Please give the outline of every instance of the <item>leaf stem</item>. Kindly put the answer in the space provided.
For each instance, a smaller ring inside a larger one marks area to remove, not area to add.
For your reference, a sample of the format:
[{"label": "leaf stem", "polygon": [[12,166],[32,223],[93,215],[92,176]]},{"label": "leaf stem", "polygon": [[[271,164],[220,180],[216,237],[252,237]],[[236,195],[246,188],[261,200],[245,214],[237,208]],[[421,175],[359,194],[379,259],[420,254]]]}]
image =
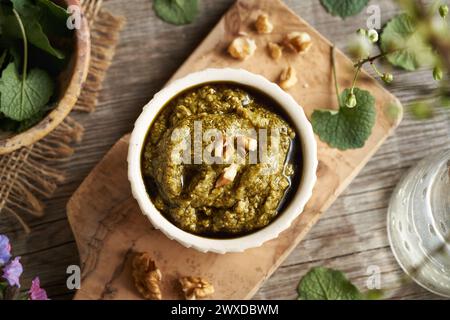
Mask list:
[{"label": "leaf stem", "polygon": [[373,62],[370,63],[370,64],[372,68],[379,77],[383,77],[383,73],[379,71],[379,70]]},{"label": "leaf stem", "polygon": [[361,70],[361,66],[358,66],[355,73],[352,83],[351,90],[350,92],[353,94],[354,92],[354,88],[355,88],[358,77]]},{"label": "leaf stem", "polygon": [[12,10],[16,18],[20,28],[22,35],[23,39],[24,53],[23,70],[22,75],[22,79],[23,83],[25,82],[27,74],[28,53],[28,48],[27,44],[28,42],[24,26],[20,16],[17,11],[13,8]]},{"label": "leaf stem", "polygon": [[335,59],[335,46],[333,45],[331,49],[331,60],[333,77],[335,85],[335,89],[337,98],[338,106],[342,105],[341,104],[340,97],[340,93],[339,84],[337,79],[337,75]]},{"label": "leaf stem", "polygon": [[372,63],[376,60],[383,57],[393,52],[384,52],[377,55],[370,57],[367,58],[359,61],[358,63],[354,64],[355,69],[356,68],[361,67],[366,63]]}]

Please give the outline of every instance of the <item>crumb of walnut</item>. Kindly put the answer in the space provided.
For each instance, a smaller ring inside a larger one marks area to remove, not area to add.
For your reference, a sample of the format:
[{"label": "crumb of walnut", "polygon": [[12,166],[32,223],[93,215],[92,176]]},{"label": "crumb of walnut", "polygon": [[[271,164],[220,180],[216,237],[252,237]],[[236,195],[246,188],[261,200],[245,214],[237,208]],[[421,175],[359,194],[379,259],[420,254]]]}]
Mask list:
[{"label": "crumb of walnut", "polygon": [[282,47],[276,43],[270,42],[269,42],[267,46],[269,53],[272,59],[276,60],[276,61],[280,59],[282,55]]},{"label": "crumb of walnut", "polygon": [[254,40],[250,38],[246,37],[237,37],[239,38],[235,38],[228,48],[228,52],[233,58],[241,60],[244,60],[252,56],[256,50],[256,44]]},{"label": "crumb of walnut", "polygon": [[293,87],[298,81],[296,72],[294,68],[290,67],[288,67],[281,73],[279,81],[279,85],[282,89],[287,90]]},{"label": "crumb of walnut", "polygon": [[284,38],[283,42],[284,46],[298,53],[305,53],[309,50],[312,45],[312,39],[310,35],[308,33],[304,32],[292,32],[288,34]]},{"label": "crumb of walnut", "polygon": [[216,182],[215,187],[218,188],[222,187],[229,184],[233,182],[237,174],[238,166],[238,165],[233,163],[228,167],[223,170],[222,174],[221,174]]},{"label": "crumb of walnut", "polygon": [[259,34],[269,34],[273,31],[274,27],[272,23],[270,22],[268,14],[264,13],[261,13],[257,18],[255,22],[255,26],[256,30]]},{"label": "crumb of walnut", "polygon": [[132,263],[132,275],[134,282],[135,286],[140,293],[145,299],[150,300],[162,300],[162,295],[159,284],[162,278],[162,275],[160,271],[156,266],[155,262],[151,258],[149,254],[145,252],[141,253],[136,253],[133,258]]},{"label": "crumb of walnut", "polygon": [[213,285],[206,280],[202,278],[198,277],[183,277],[179,279],[183,291],[187,300],[195,300],[198,298],[204,298],[213,294],[214,293],[214,289]]}]

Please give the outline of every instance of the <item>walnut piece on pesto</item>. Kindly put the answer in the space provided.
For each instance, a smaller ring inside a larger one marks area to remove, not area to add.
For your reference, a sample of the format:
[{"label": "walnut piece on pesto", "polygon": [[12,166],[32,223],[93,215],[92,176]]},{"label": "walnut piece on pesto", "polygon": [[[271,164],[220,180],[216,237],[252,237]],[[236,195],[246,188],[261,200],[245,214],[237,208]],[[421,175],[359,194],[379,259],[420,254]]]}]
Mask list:
[{"label": "walnut piece on pesto", "polygon": [[251,88],[232,83],[221,82],[201,85],[184,91],[167,103],[150,127],[145,144],[142,157],[142,167],[148,193],[157,209],[169,220],[181,229],[191,233],[212,238],[235,237],[256,231],[266,226],[278,216],[288,202],[290,195],[298,185],[301,173],[301,148],[296,133],[284,116],[277,113],[282,109],[273,100]]}]

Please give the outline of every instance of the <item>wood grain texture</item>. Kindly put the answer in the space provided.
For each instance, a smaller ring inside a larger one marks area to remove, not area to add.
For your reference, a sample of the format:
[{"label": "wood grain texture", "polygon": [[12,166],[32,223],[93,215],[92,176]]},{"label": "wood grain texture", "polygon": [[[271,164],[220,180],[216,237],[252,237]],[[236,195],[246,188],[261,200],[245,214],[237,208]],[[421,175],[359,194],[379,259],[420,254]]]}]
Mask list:
[{"label": "wood grain texture", "polygon": [[[154,14],[149,0],[105,0],[104,6],[116,14],[125,16],[127,21],[115,59],[107,78],[97,111],[90,115],[80,115],[76,118],[84,123],[86,130],[84,140],[69,163],[62,163],[59,167],[68,171],[67,179],[47,205],[46,215],[40,219],[25,218],[32,228],[31,236],[26,236],[14,220],[4,215],[0,215],[0,233],[6,233],[12,240],[14,254],[22,255],[25,269],[22,285],[26,288],[34,276],[40,275],[44,286],[52,299],[71,299],[74,293],[66,288],[66,269],[69,264],[79,264],[78,252],[66,218],[65,207],[68,199],[92,169],[118,139],[130,130],[143,105],[158,91],[201,41],[233,2],[233,0],[203,0],[199,19],[193,24],[181,27],[171,26],[159,20]],[[407,112],[399,128],[383,145],[352,183],[312,229],[307,236],[256,294],[254,299],[292,299],[296,297],[295,289],[300,278],[312,266],[323,265],[341,269],[361,288],[365,288],[368,266],[377,265],[382,273],[381,286],[394,288],[388,292],[388,297],[395,299],[409,298],[413,299],[438,298],[414,284],[402,285],[400,281],[401,271],[390,251],[386,235],[385,222],[387,206],[391,192],[402,175],[421,158],[448,145],[450,141],[450,121],[448,113],[440,109],[432,120],[416,121]],[[357,28],[365,26],[368,15],[364,12],[353,18],[343,21],[326,13],[317,0],[286,0],[287,5],[345,52],[349,37]],[[395,82],[387,88],[405,104],[428,95],[436,86],[429,70],[407,73],[394,69]],[[400,11],[392,0],[372,0],[370,4],[379,5],[383,24]]]},{"label": "wood grain texture", "polygon": [[[176,280],[181,276],[204,276],[215,285],[216,290],[212,299],[250,299],[263,283],[276,269],[317,221],[321,215],[334,201],[398,124],[400,119],[389,118],[384,111],[386,106],[400,103],[375,80],[363,74],[360,79],[360,86],[372,93],[376,99],[377,119],[370,138],[363,148],[344,152],[331,148],[318,140],[318,151],[319,167],[317,173],[318,179],[311,198],[301,216],[294,221],[291,227],[276,238],[260,247],[236,254],[204,254],[183,247],[152,228],[140,211],[132,197],[127,179],[127,147],[126,138],[122,138],[92,172],[75,193],[68,205],[68,217],[76,238],[83,270],[82,287],[75,299],[135,299],[140,297],[132,285],[130,275],[128,253],[135,251],[150,252],[163,274],[162,290],[164,299],[180,299],[180,290]],[[243,68],[276,81],[281,71],[288,65],[299,71],[299,83],[289,91],[309,116],[319,106],[334,106],[335,95],[330,62],[331,44],[309,25],[278,0],[238,0],[170,80],[177,79],[189,73],[213,67]],[[267,42],[280,42],[286,34],[295,30],[306,31],[312,36],[313,45],[307,54],[301,56],[285,54],[279,62],[273,62],[266,52]],[[236,61],[225,54],[229,43],[242,32],[252,34],[259,48],[253,57],[244,61]],[[346,87],[350,86],[353,73],[353,63],[340,52],[336,52],[336,61],[339,68],[338,81]],[[260,12],[270,12],[275,31],[271,35],[258,36],[252,31],[254,21]]]}]

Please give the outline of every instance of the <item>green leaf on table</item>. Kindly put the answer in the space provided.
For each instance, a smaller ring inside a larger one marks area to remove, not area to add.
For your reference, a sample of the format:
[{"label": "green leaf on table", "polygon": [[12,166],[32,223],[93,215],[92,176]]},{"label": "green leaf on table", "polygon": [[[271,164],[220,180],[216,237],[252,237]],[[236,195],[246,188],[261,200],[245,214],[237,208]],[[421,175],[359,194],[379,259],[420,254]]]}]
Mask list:
[{"label": "green leaf on table", "polygon": [[404,13],[395,17],[390,21],[387,24],[382,32],[380,45],[383,52],[389,53],[386,57],[387,59],[392,65],[397,66],[409,71],[413,71],[421,67],[431,65],[434,59],[434,55],[430,46],[428,46],[423,36],[417,29],[415,22],[408,14]]},{"label": "green leaf on table", "polygon": [[366,5],[368,4],[369,0],[321,0],[322,4],[328,12],[334,16],[339,16],[342,18],[344,18],[355,15],[361,12]]},{"label": "green leaf on table", "polygon": [[[42,26],[39,21],[42,17],[42,10],[30,0],[11,0],[14,8],[19,14],[24,25],[28,42],[42,50],[60,59],[63,59],[65,55],[61,50],[53,47],[44,31]],[[21,39],[23,38],[18,22],[10,7],[3,4],[0,9],[0,28],[4,36],[12,38]],[[66,28],[65,24],[60,28]]]},{"label": "green leaf on table", "polygon": [[424,101],[416,101],[410,106],[410,110],[412,114],[416,119],[421,120],[431,119],[432,118],[434,114],[434,110],[433,106],[429,103]]},{"label": "green leaf on table", "polygon": [[363,299],[366,300],[378,300],[382,299],[385,295],[385,291],[380,289],[373,289],[369,290],[363,294]]},{"label": "green leaf on table", "polygon": [[198,0],[154,0],[153,8],[156,14],[163,20],[167,22],[175,25],[179,25],[188,24],[193,22],[198,12]]},{"label": "green leaf on table", "polygon": [[[312,123],[314,131],[319,137],[323,141],[332,147],[337,148],[341,150],[354,149],[363,147],[370,135],[376,119],[375,98],[369,92],[358,88],[354,88],[354,93],[356,97],[357,103],[354,108],[349,108],[342,104],[338,111],[334,110],[315,110],[312,115]],[[351,89],[345,89],[341,95],[340,101],[347,101]]]},{"label": "green leaf on table", "polygon": [[341,271],[321,267],[317,267],[311,269],[301,280],[298,286],[298,299],[305,300],[359,300],[363,299],[363,295],[361,293],[345,276]]},{"label": "green leaf on table", "polygon": [[4,115],[13,120],[20,121],[29,119],[42,110],[50,100],[54,90],[54,83],[51,77],[44,70],[38,69],[31,69],[28,73],[24,81],[17,71],[14,63],[10,63],[2,73],[0,85],[0,110]]}]

